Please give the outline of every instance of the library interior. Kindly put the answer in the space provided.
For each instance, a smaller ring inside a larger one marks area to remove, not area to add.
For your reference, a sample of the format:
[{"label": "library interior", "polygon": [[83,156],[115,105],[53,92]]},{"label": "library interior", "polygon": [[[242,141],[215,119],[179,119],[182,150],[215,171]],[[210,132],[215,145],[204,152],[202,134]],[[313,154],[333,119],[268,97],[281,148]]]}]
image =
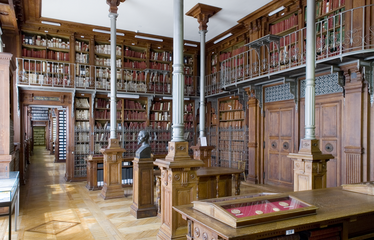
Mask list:
[{"label": "library interior", "polygon": [[257,239],[288,240],[311,239],[374,239],[374,150],[374,94],[374,0],[265,0],[261,1],[183,0],[64,0],[0,0],[0,98],[3,102],[0,106],[0,239],[149,239],[228,240]]}]

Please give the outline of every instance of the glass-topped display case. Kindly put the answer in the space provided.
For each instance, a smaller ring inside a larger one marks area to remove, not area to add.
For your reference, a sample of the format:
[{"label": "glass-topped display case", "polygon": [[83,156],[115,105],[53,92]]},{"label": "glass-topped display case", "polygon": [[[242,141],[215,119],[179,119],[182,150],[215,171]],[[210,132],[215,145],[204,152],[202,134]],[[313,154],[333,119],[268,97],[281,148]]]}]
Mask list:
[{"label": "glass-topped display case", "polygon": [[246,196],[242,196],[235,198],[210,199],[193,202],[193,208],[234,228],[275,221],[291,218],[314,214],[318,208],[292,196],[284,194],[276,194],[272,195],[268,194],[259,194],[256,196],[250,195]]},{"label": "glass-topped display case", "polygon": [[17,171],[15,172],[10,172],[0,173],[0,202],[7,202],[12,201],[17,189],[19,181],[19,172]]},{"label": "glass-topped display case", "polygon": [[0,175],[0,207],[8,207],[9,213],[8,211],[9,219],[9,229],[8,233],[9,233],[8,239],[11,239],[11,221],[12,211],[15,206],[15,216],[14,220],[15,222],[15,226],[14,228],[16,232],[17,230],[17,217],[19,214],[19,174],[18,170],[13,172],[1,172]]}]

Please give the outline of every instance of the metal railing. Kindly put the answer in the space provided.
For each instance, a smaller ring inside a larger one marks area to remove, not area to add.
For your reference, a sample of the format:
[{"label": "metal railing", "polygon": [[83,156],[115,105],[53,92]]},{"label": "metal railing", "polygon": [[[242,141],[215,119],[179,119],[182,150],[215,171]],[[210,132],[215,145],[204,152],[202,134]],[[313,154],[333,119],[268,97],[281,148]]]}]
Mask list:
[{"label": "metal railing", "polygon": [[[206,91],[206,95],[209,96],[222,92],[222,89],[229,86],[235,86],[239,83],[257,78],[268,77],[289,69],[294,69],[304,67],[306,52],[306,27],[300,29],[280,37],[279,42],[272,42],[269,44],[265,44],[258,49],[251,48],[245,51],[225,60],[220,62],[220,72],[205,76]],[[316,59],[317,63],[328,61],[334,59],[341,59],[346,56],[374,51],[374,26],[370,26],[371,22],[366,17],[370,15],[374,4],[346,10],[340,9],[330,14],[325,14],[315,23],[316,31]],[[357,21],[357,19],[362,19],[362,21]]]}]

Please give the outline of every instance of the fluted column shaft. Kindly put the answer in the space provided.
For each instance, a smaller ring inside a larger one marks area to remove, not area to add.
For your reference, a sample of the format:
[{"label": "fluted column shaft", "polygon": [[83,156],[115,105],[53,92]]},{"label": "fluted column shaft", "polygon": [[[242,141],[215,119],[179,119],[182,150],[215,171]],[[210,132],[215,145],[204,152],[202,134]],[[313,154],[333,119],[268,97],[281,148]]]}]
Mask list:
[{"label": "fluted column shaft", "polygon": [[116,22],[118,15],[119,14],[113,13],[109,13],[109,17],[111,21],[111,32],[110,36],[111,42],[111,57],[110,61],[111,71],[111,77],[110,84],[111,88],[110,97],[110,138],[112,139],[116,139],[116,130],[117,120],[116,116],[117,112],[116,97],[117,90],[116,77]]},{"label": "fluted column shaft", "polygon": [[184,111],[184,76],[183,72],[184,68],[183,59],[183,46],[184,36],[183,32],[184,28],[183,13],[183,0],[174,0],[174,17],[173,52],[173,88],[172,95],[173,115],[172,119],[173,123],[172,128],[173,132],[172,137],[172,142],[179,142],[184,141],[184,121],[183,117]]},{"label": "fluted column shaft", "polygon": [[199,138],[205,137],[205,44],[206,38],[205,40],[207,30],[201,30],[199,31],[200,35],[200,116],[199,123],[200,127],[199,131],[200,133]]}]

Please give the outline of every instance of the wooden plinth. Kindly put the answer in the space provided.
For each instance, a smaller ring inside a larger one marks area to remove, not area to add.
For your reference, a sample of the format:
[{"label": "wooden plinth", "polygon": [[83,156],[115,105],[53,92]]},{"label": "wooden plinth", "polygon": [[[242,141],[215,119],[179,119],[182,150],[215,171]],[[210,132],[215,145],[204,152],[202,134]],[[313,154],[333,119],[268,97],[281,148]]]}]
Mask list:
[{"label": "wooden plinth", "polygon": [[100,196],[106,199],[119,198],[124,197],[124,191],[122,187],[122,153],[126,151],[120,147],[118,139],[109,139],[109,144],[107,149],[101,149],[100,152],[103,153],[104,159],[104,185],[101,191]]},{"label": "wooden plinth", "polygon": [[294,161],[294,191],[300,191],[318,189],[322,188],[326,188],[326,164],[329,160],[334,158],[334,156],[330,154],[322,154],[319,148],[319,140],[315,139],[314,140],[302,139],[300,145],[301,147],[299,153],[291,153],[287,156]]},{"label": "wooden plinth", "polygon": [[152,217],[157,215],[157,209],[154,203],[154,187],[153,158],[134,158],[133,165],[133,203],[130,208],[130,213],[137,219],[141,218]]},{"label": "wooden plinth", "polygon": [[196,160],[200,160],[204,162],[204,167],[211,167],[211,151],[216,147],[212,146],[200,146],[199,142],[198,145],[190,147],[193,151],[193,158]]},{"label": "wooden plinth", "polygon": [[161,169],[161,226],[156,239],[168,240],[173,239],[185,239],[187,232],[187,223],[178,213],[173,210],[173,206],[176,206],[188,204],[197,199],[197,195],[198,177],[196,171],[205,164],[200,160],[191,159],[191,158],[188,154],[188,142],[169,142],[168,147],[169,151],[165,159],[158,159],[153,163]]}]

